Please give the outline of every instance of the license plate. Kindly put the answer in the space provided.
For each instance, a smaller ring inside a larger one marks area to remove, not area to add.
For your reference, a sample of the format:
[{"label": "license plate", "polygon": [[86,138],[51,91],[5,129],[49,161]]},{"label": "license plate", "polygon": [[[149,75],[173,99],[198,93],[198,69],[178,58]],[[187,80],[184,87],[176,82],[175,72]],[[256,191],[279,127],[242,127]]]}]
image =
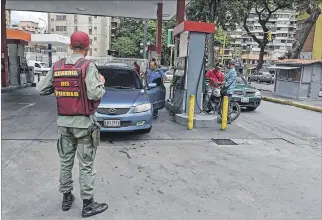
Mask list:
[{"label": "license plate", "polygon": [[120,127],[120,120],[105,120],[104,122],[104,126],[107,127]]},{"label": "license plate", "polygon": [[249,103],[249,98],[247,97],[241,97],[241,102],[244,103]]}]

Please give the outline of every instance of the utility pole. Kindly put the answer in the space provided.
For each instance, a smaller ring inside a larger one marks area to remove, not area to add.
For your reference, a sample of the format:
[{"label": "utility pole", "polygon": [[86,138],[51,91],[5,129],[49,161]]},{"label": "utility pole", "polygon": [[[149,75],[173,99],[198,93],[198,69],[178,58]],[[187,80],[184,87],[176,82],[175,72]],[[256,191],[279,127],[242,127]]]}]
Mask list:
[{"label": "utility pole", "polygon": [[146,55],[147,50],[146,52],[147,46],[147,34],[148,24],[148,20],[146,19],[144,19],[144,32],[143,47],[143,59],[147,59],[147,53]]},{"label": "utility pole", "polygon": [[[48,64],[50,68],[52,65],[52,44],[49,43],[48,46]],[[40,18],[38,19],[42,21],[46,24],[46,27],[45,34],[49,34],[49,29],[48,24],[44,19]],[[49,13],[48,16],[49,18]]]}]

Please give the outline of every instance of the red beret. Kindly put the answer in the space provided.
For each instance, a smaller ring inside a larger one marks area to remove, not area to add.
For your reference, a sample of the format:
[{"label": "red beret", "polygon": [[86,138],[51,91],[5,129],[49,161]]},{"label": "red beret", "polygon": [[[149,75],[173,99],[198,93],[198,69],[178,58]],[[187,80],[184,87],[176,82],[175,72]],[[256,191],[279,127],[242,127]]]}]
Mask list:
[{"label": "red beret", "polygon": [[70,42],[73,48],[74,47],[88,48],[90,44],[90,40],[88,35],[86,33],[79,31],[77,31],[73,33],[70,38]]}]

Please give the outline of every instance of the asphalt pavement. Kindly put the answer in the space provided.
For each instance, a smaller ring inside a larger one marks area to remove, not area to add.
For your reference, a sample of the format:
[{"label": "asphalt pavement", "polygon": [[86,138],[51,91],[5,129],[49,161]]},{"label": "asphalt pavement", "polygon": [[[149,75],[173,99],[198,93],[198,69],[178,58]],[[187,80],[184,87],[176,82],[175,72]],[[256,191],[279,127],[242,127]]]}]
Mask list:
[{"label": "asphalt pavement", "polygon": [[[130,134],[103,134],[95,163],[97,173],[95,195],[95,199],[99,202],[103,201],[109,203],[109,210],[90,219],[134,220],[153,219],[182,220],[209,219],[266,219],[301,220],[306,219],[321,220],[321,132],[322,114],[298,108],[263,101],[260,107],[254,112],[243,111],[238,119],[225,131],[221,131],[219,123],[215,129],[196,129],[191,131],[173,122],[173,118],[164,110],[160,112],[160,116],[154,123],[152,132],[146,135]],[[55,96],[45,97],[38,96],[35,88],[27,88],[2,94],[1,104],[2,140],[2,219],[32,220],[39,219],[81,219],[82,203],[79,196],[78,163],[77,158],[73,172],[75,201],[70,211],[66,212],[61,211],[61,195],[58,191],[59,163],[56,147],[57,132]],[[217,145],[212,139],[229,139],[234,142],[227,145]]]}]

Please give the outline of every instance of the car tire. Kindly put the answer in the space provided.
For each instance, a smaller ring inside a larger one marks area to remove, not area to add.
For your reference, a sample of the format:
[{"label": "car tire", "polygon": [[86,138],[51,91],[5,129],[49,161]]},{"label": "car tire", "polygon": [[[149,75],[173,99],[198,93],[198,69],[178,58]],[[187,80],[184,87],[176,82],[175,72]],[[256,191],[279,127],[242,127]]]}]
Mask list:
[{"label": "car tire", "polygon": [[254,111],[258,108],[256,107],[247,107],[245,108],[249,111]]}]

